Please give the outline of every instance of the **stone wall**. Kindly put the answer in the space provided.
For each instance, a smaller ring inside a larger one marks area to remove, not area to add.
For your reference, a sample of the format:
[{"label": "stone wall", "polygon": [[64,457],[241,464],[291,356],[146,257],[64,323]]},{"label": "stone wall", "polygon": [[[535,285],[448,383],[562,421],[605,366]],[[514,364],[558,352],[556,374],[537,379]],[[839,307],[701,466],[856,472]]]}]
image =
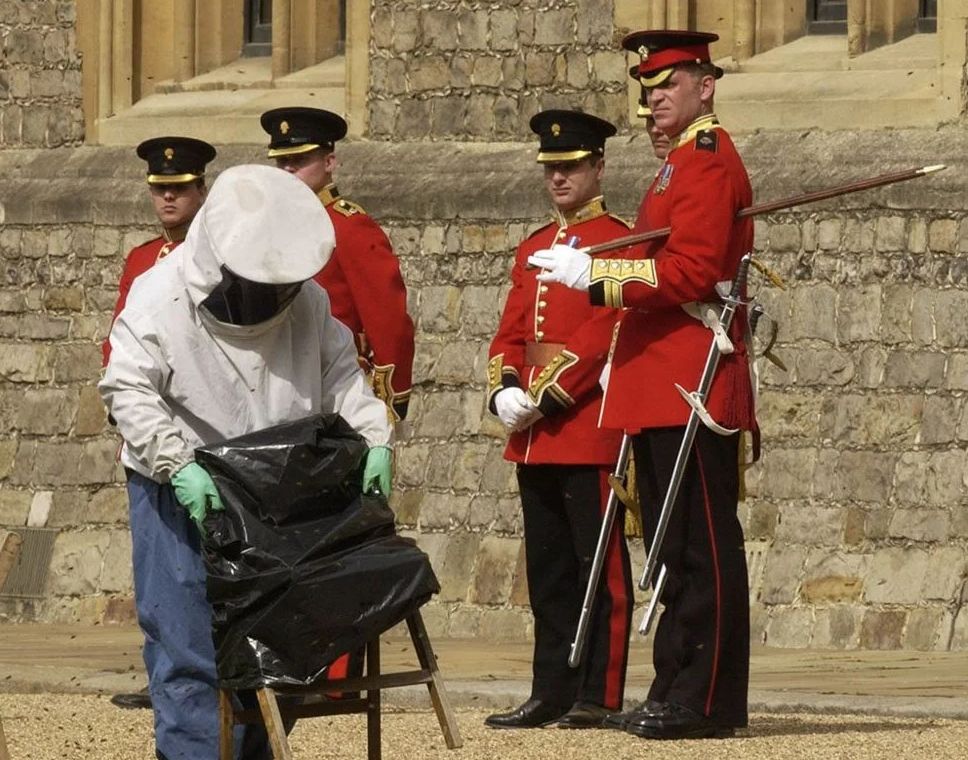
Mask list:
[{"label": "stone wall", "polygon": [[51,147],[79,144],[83,137],[83,115],[81,109],[81,62],[76,48],[75,2],[51,0],[0,0],[0,60],[4,61],[0,75],[0,147]]},{"label": "stone wall", "polygon": [[371,11],[369,130],[374,139],[436,139],[497,140],[529,134],[527,122],[536,111],[553,107],[581,107],[621,126],[627,125],[626,58],[614,40],[614,0],[509,0],[499,4],[460,0],[372,0]]},{"label": "stone wall", "polygon": [[[749,495],[741,510],[749,541],[754,640],[779,647],[968,649],[968,612],[962,611],[968,571],[968,499],[964,447],[968,432],[965,392],[968,379],[968,230],[961,177],[963,139],[956,127],[939,133],[895,132],[878,135],[877,160],[871,159],[869,134],[754,135],[739,140],[760,200],[778,198],[894,169],[946,161],[952,166],[943,174],[757,220],[757,251],[789,283],[787,292],[762,287],[762,301],[781,323],[777,349],[790,371],[764,367],[761,397],[764,459],[748,473]],[[386,147],[383,168],[410,160],[422,167],[416,187],[434,187],[429,193],[395,194],[395,217],[388,225],[404,264],[419,328],[419,386],[410,441],[401,449],[397,515],[433,557],[445,586],[433,610],[435,626],[453,636],[520,635],[529,629],[519,540],[521,528],[512,470],[500,460],[504,434],[482,410],[486,342],[493,333],[514,245],[540,216],[543,205],[531,149],[410,146]],[[611,141],[606,186],[612,208],[631,216],[651,167],[644,138]],[[377,169],[357,181],[357,193],[368,198],[398,180],[395,170]]]},{"label": "stone wall", "polygon": [[[855,648],[967,649],[968,491],[964,445],[968,437],[968,229],[963,182],[968,144],[962,124],[936,130],[748,135],[739,141],[759,199],[777,198],[898,167],[947,161],[952,168],[935,177],[757,220],[757,251],[790,283],[787,292],[764,289],[762,299],[782,321],[777,349],[790,371],[765,367],[760,397],[765,456],[750,474],[742,515],[749,542],[754,639],[774,645]],[[442,594],[427,607],[427,623],[434,634],[520,638],[530,634],[518,507],[512,468],[502,460],[503,431],[483,410],[487,343],[496,327],[514,247],[547,213],[525,119],[541,107],[580,104],[627,127],[624,59],[612,40],[611,1],[527,0],[504,3],[373,1],[371,140],[341,145],[341,188],[384,223],[400,256],[419,333],[412,412],[399,449],[397,488],[392,501],[402,529],[429,551],[442,582]],[[24,150],[76,142],[80,137],[79,88],[70,3],[0,2],[2,137],[0,159],[0,440],[0,528],[44,527],[57,532],[45,586],[35,598],[0,598],[0,614],[17,620],[109,621],[131,619],[130,542],[114,437],[96,395],[100,343],[109,322],[124,252],[156,233],[139,162],[130,150],[83,147]],[[609,142],[606,190],[612,210],[631,217],[654,166],[645,136],[635,130]],[[215,168],[264,159],[262,148],[222,148]]]},{"label": "stone wall", "polygon": [[[760,200],[776,198],[903,166],[949,161],[947,173],[757,220],[757,246],[763,260],[787,279],[789,290],[762,289],[762,300],[782,322],[777,350],[790,370],[764,369],[760,401],[765,456],[748,476],[749,495],[741,510],[749,541],[755,640],[784,647],[968,649],[968,612],[963,611],[968,543],[968,491],[964,445],[968,437],[968,226],[961,188],[968,138],[956,128],[884,133],[877,161],[870,159],[870,134],[753,135],[739,140]],[[436,635],[521,638],[530,635],[518,507],[512,468],[502,460],[503,431],[483,409],[487,343],[496,326],[514,246],[547,212],[531,144],[357,142],[341,147],[342,188],[383,222],[401,258],[418,330],[415,397],[401,447],[394,507],[403,531],[427,549],[442,580],[442,594],[427,607],[428,625]],[[130,616],[130,577],[124,497],[114,459],[116,444],[93,390],[99,371],[98,343],[107,324],[123,252],[154,233],[138,162],[125,150],[83,148],[41,152],[0,151],[0,172],[11,178],[0,192],[7,221],[0,236],[0,421],[0,528],[42,524],[59,530],[44,598],[0,601],[0,611],[15,619],[113,621]],[[642,135],[611,141],[605,189],[614,210],[631,216],[653,166]],[[262,158],[259,149],[222,148],[217,168]]]}]

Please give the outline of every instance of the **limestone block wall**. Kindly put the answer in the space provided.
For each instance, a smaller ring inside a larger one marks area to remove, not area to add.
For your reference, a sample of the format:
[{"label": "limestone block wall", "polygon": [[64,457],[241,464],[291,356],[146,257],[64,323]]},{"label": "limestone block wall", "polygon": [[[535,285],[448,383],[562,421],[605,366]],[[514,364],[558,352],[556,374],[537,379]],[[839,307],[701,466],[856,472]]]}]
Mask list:
[{"label": "limestone block wall", "polygon": [[[760,397],[765,456],[749,473],[749,497],[740,509],[748,537],[755,640],[784,647],[968,649],[965,579],[968,572],[968,489],[964,448],[968,435],[968,230],[962,182],[968,145],[962,129],[883,132],[877,161],[869,156],[870,133],[754,135],[739,139],[759,199],[765,200],[905,166],[947,161],[952,169],[933,178],[757,220],[757,250],[790,284],[786,292],[763,288],[761,299],[781,321],[777,351],[790,370],[764,369]],[[407,280],[418,343],[412,411],[398,450],[398,474],[392,503],[403,532],[416,538],[434,561],[443,589],[425,613],[435,635],[523,638],[531,634],[514,472],[502,458],[504,432],[483,410],[486,349],[499,317],[514,245],[547,215],[532,144],[360,141],[340,147],[342,190],[374,213],[391,235]],[[155,234],[139,164],[128,149],[82,148],[45,151],[0,151],[0,201],[5,217],[0,246],[0,530],[32,525],[57,531],[43,594],[33,598],[0,598],[0,615],[16,620],[105,621],[131,619],[130,549],[123,488],[115,460],[117,443],[93,389],[99,375],[99,343],[108,323],[124,252]],[[630,217],[655,166],[643,135],[610,141],[605,188],[612,210]],[[261,148],[221,148],[216,168],[263,159]]]},{"label": "limestone block wall", "polygon": [[[760,200],[778,198],[898,168],[949,160],[947,174],[757,220],[757,252],[788,281],[788,291],[761,288],[762,301],[781,322],[777,351],[789,369],[764,368],[760,394],[765,456],[748,474],[749,495],[740,510],[748,538],[754,640],[780,647],[962,649],[968,648],[968,613],[963,610],[968,572],[968,517],[964,441],[968,435],[965,402],[968,225],[961,178],[960,136],[944,131],[881,134],[876,162],[865,148],[869,134],[756,135],[739,140]],[[409,436],[400,450],[396,507],[399,520],[430,554],[442,578],[443,592],[427,610],[434,629],[458,637],[527,635],[529,626],[513,470],[502,461],[503,433],[483,411],[485,350],[495,327],[514,245],[541,217],[543,204],[530,149],[506,145],[487,150],[407,145],[386,148],[384,167],[410,160],[421,166],[427,193],[395,193],[396,218],[386,221],[403,261],[418,329],[418,387]],[[606,192],[614,210],[631,215],[650,170],[642,138],[615,142],[609,147]],[[394,185],[393,170],[377,168],[355,180],[361,198]]]},{"label": "limestone block wall", "polygon": [[[928,180],[759,219],[757,250],[790,283],[788,291],[763,290],[762,299],[781,320],[778,349],[789,371],[764,368],[761,390],[764,460],[749,472],[749,497],[741,508],[748,539],[755,639],[772,645],[853,648],[968,649],[968,481],[964,451],[968,433],[968,225],[964,184],[968,141],[960,124],[935,130],[751,135],[739,140],[759,199],[765,200],[905,166],[947,161],[950,171]],[[372,5],[370,140],[341,144],[341,188],[385,224],[401,260],[418,329],[413,410],[400,444],[394,506],[402,529],[429,551],[443,588],[426,612],[434,634],[520,638],[531,634],[513,469],[502,460],[503,431],[483,410],[486,348],[498,320],[514,246],[547,215],[526,119],[541,107],[582,105],[624,127],[608,148],[606,191],[612,210],[631,217],[654,167],[646,138],[626,122],[625,56],[616,50],[612,0],[519,0],[505,3],[375,0]],[[0,599],[0,619],[114,621],[131,617],[130,549],[124,493],[115,459],[117,444],[94,389],[124,252],[156,234],[139,162],[130,150],[73,147],[81,138],[80,90],[71,3],[0,0],[0,35],[5,59],[0,78],[0,408],[0,529],[41,527],[56,532],[45,583],[37,596]],[[261,147],[221,147],[215,170],[244,161],[264,161]]]},{"label": "limestone block wall", "polygon": [[75,3],[64,0],[0,0],[0,85],[0,147],[50,147],[79,144],[83,137],[83,116],[81,110],[81,62],[76,48]]},{"label": "limestone block wall", "polygon": [[494,140],[529,134],[527,122],[534,113],[548,107],[582,107],[619,125],[628,124],[626,91],[627,65],[615,38],[614,0],[521,0],[499,3],[440,0],[372,0],[371,11],[369,130],[373,139],[430,139]]}]

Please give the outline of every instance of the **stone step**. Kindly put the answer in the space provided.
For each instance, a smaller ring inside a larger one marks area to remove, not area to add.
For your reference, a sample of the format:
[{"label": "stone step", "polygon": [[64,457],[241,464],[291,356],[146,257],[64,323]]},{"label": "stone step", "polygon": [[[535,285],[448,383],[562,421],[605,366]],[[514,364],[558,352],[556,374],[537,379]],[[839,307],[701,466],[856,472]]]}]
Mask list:
[{"label": "stone step", "polygon": [[915,34],[893,44],[880,47],[854,58],[847,57],[847,35],[808,35],[753,57],[738,64],[727,62],[727,68],[743,73],[782,73],[804,71],[850,71],[870,69],[887,74],[891,71],[907,71],[917,69],[934,69],[937,65],[937,34]]},{"label": "stone step", "polygon": [[[946,105],[941,98],[922,98],[912,97],[862,101],[851,99],[813,99],[764,101],[738,99],[717,101],[716,112],[725,127],[732,132],[740,133],[757,131],[822,129],[827,131],[856,129],[858,109],[863,109],[866,119],[873,127],[892,128],[925,127],[934,129],[946,114]],[[871,156],[878,151],[872,142]]]},{"label": "stone step", "polygon": [[893,127],[933,126],[946,118],[946,105],[939,96],[940,91],[937,68],[887,69],[868,66],[847,71],[830,69],[771,71],[743,71],[730,73],[717,85],[716,110],[729,128],[738,131],[751,131],[757,129],[804,129],[808,128],[843,129],[856,127],[858,110],[862,110],[869,124]]},{"label": "stone step", "polygon": [[317,87],[345,87],[345,57],[338,56],[274,80],[271,71],[271,57],[241,58],[227,65],[182,82],[167,81],[156,84],[154,94],[169,94],[183,92],[197,92],[217,90],[258,89],[303,89]]},{"label": "stone step", "polygon": [[242,143],[264,143],[267,138],[259,123],[260,113],[273,108],[287,106],[305,106],[321,108],[340,113],[345,111],[345,89],[340,86],[329,87],[216,90],[203,92],[177,92],[147,96],[122,114],[99,122],[99,142],[104,145],[135,145],[143,140],[162,134],[186,134],[217,144]]}]

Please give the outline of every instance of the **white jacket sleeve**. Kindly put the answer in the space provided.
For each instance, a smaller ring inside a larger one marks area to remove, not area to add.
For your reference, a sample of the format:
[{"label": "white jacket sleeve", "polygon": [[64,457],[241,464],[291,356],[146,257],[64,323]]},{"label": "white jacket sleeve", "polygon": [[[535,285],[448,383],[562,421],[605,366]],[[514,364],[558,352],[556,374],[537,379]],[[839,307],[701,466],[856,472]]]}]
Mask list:
[{"label": "white jacket sleeve", "polygon": [[164,359],[154,331],[149,329],[135,329],[132,323],[138,316],[124,309],[115,321],[110,336],[112,352],[105,374],[98,387],[109,412],[114,419],[130,455],[146,466],[155,480],[165,482],[181,467],[194,459],[192,448],[186,443],[169,407],[162,397],[162,391],[167,385],[171,372]]},{"label": "white jacket sleeve", "polygon": [[322,375],[323,407],[335,410],[364,438],[369,446],[391,446],[393,431],[385,404],[375,396],[359,366],[356,347],[349,329],[332,316],[327,305],[322,322]]}]

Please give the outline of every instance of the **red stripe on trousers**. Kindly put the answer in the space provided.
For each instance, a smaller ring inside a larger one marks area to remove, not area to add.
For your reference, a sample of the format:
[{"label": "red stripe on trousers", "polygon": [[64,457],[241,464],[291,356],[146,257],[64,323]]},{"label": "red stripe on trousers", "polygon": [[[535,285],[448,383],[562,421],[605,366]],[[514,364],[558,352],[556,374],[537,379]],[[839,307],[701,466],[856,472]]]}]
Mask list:
[{"label": "red stripe on trousers", "polygon": [[[623,659],[628,633],[625,623],[629,601],[625,587],[621,553],[617,542],[623,539],[624,526],[613,524],[606,557],[606,582],[612,602],[609,620],[609,654],[605,677],[604,707],[619,709],[622,703],[622,676],[625,665]],[[609,472],[605,469],[600,469],[600,509],[603,517],[611,490],[608,480]]]},{"label": "red stripe on trousers", "polygon": [[709,534],[714,570],[716,604],[715,617],[715,641],[712,672],[705,710],[706,717],[710,714],[718,672],[718,666],[721,642],[721,583],[718,558],[718,553],[706,480],[698,443],[695,450],[703,495],[703,500]]}]

